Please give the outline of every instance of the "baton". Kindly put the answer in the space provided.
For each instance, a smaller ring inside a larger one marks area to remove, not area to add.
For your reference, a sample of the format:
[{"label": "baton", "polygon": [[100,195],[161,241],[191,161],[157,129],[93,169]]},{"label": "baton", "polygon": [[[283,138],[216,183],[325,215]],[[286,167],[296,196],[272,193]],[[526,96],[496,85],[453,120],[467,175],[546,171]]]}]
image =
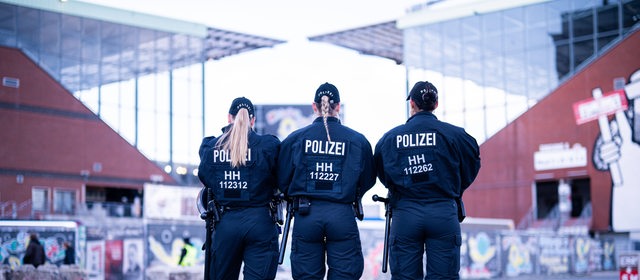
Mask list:
[{"label": "baton", "polygon": [[205,220],[206,234],[205,242],[202,249],[205,251],[204,280],[210,280],[209,272],[210,274],[211,248],[213,229],[215,225],[215,218],[219,219],[218,213],[215,208],[215,201],[213,200],[208,187],[206,188],[207,194],[207,203],[205,211],[201,213],[201,219]]},{"label": "baton", "polygon": [[293,217],[293,202],[287,200],[287,211],[286,218],[284,226],[282,241],[281,242],[279,252],[278,264],[282,264],[284,258],[286,247],[288,236],[289,234],[290,224]]},{"label": "baton", "polygon": [[389,206],[389,198],[384,198],[377,195],[373,195],[372,200],[376,202],[383,202],[385,210],[385,228],[384,247],[383,251],[382,270],[383,273],[386,273],[387,271],[389,248],[390,228],[391,224],[392,212]]}]

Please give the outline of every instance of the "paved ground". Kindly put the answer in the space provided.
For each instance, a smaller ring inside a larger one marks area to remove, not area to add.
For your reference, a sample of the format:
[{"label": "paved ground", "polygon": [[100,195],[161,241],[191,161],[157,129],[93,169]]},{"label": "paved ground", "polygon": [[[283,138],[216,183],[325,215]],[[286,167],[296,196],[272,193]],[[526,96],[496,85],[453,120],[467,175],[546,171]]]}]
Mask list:
[{"label": "paved ground", "polygon": [[617,271],[609,271],[605,272],[595,272],[588,275],[575,276],[575,275],[550,276],[527,276],[515,277],[493,278],[497,279],[524,280],[536,280],[540,279],[555,280],[561,280],[566,279],[575,280],[579,279],[602,280],[613,280],[620,279],[620,273]]},{"label": "paved ground", "polygon": [[[606,272],[595,272],[588,275],[575,276],[575,275],[549,276],[526,276],[512,277],[490,278],[489,280],[549,280],[579,280],[583,279],[590,280],[619,280],[620,276],[618,271],[608,271]],[[390,274],[385,274],[377,277],[376,279],[381,280],[385,280],[390,279]],[[280,275],[276,277],[276,280],[291,280],[290,276]],[[363,278],[360,280],[369,280],[364,278]]]}]

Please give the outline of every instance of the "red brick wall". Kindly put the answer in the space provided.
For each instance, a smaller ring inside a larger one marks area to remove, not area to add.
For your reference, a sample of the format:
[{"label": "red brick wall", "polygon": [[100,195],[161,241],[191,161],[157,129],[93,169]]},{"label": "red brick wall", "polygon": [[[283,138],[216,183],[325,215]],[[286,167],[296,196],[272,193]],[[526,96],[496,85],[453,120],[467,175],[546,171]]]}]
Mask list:
[{"label": "red brick wall", "polygon": [[[34,63],[19,50],[0,47],[0,77],[20,78],[20,88],[0,87],[0,201],[24,201],[31,198],[31,186],[44,186],[69,188],[80,190],[85,184],[140,189],[153,173],[162,175],[166,184],[176,184],[174,180],[120,136]],[[80,175],[81,170],[88,170],[91,174],[86,182]],[[99,172],[94,172],[93,167],[94,163],[101,163],[103,169]],[[20,184],[16,182],[16,174],[24,174],[24,182]]]},{"label": "red brick wall", "polygon": [[[596,230],[607,230],[610,222],[611,179],[610,173],[597,170],[593,167],[592,158],[594,144],[600,131],[596,120],[577,126],[573,113],[572,104],[592,97],[592,89],[599,87],[605,93],[613,90],[613,79],[619,77],[629,78],[632,73],[640,68],[640,32],[636,32],[554,91],[517,119],[481,145],[481,153],[482,167],[478,178],[465,194],[465,202],[469,216],[513,219],[517,224],[528,212],[532,206],[532,186],[537,175],[544,173],[554,179],[569,178],[580,172],[587,173],[580,178],[589,177],[591,182],[591,194],[593,213],[592,228]],[[566,142],[571,145],[578,143],[587,149],[587,167],[535,172],[533,164],[533,156],[541,144],[557,143]]]}]

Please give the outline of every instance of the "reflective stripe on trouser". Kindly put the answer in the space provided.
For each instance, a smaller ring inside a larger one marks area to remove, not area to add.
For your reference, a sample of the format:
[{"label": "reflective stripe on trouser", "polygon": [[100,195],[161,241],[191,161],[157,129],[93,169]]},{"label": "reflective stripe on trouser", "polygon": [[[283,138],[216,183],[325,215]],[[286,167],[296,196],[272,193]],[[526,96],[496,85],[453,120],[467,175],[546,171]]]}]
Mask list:
[{"label": "reflective stripe on trouser", "polygon": [[442,200],[444,201],[431,202],[399,201],[393,211],[390,243],[390,267],[393,280],[404,279],[423,279],[423,260],[425,248],[427,253],[426,270],[427,274],[424,279],[459,279],[461,234],[460,225],[457,219],[457,207],[454,200]]},{"label": "reflective stripe on trouser", "polygon": [[324,279],[325,269],[325,252],[327,259],[326,263],[328,267],[327,279],[331,280],[342,279],[359,279],[363,273],[364,263],[358,228],[354,216],[351,204],[336,203],[315,200],[311,202],[310,210],[308,215],[303,216],[296,213],[294,221],[292,236],[291,256],[290,256],[293,279]]},{"label": "reflective stripe on trouser", "polygon": [[278,233],[276,225],[270,216],[268,207],[260,207],[258,208],[247,208],[225,211],[220,220],[216,225],[212,240],[212,252],[210,276],[213,280],[230,279],[238,280],[241,266],[244,260],[243,279],[247,280],[254,279],[274,279],[277,271],[278,249]]}]

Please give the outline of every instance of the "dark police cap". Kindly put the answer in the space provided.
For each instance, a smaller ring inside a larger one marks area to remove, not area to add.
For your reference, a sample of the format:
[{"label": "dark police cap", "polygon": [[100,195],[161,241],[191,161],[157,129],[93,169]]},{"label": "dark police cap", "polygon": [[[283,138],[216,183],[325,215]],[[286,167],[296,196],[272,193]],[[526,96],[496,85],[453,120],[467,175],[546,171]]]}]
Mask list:
[{"label": "dark police cap", "polygon": [[248,110],[249,116],[251,119],[254,115],[254,106],[250,100],[244,97],[239,97],[235,99],[234,99],[229,110],[229,114],[236,116],[240,109],[244,108]]},{"label": "dark police cap", "polygon": [[338,103],[340,102],[340,98],[338,89],[332,84],[326,82],[326,83],[320,85],[316,92],[314,100],[315,103],[320,103],[321,101],[321,97],[325,95],[328,96],[330,104],[331,103]]},{"label": "dark police cap", "polygon": [[418,81],[413,87],[410,92],[409,96],[407,96],[406,100],[413,100],[419,108],[424,109],[427,105],[432,106],[438,101],[438,92],[435,86],[431,83],[427,81]]}]

